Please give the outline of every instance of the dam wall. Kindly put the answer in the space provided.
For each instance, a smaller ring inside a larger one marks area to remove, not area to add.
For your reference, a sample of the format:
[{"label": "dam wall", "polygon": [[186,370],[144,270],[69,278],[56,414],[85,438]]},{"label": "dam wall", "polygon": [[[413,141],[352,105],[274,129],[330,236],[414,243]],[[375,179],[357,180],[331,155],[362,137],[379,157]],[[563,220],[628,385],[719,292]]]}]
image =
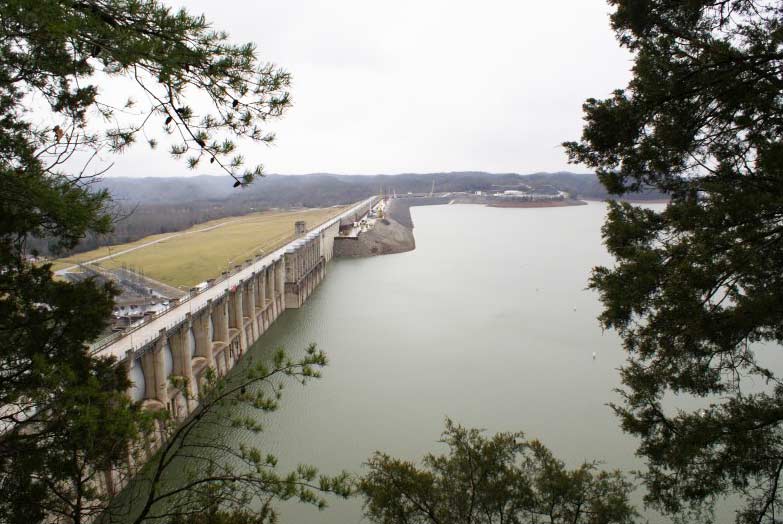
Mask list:
[{"label": "dam wall", "polygon": [[[208,281],[209,286],[202,291],[195,290],[166,311],[131,329],[126,330],[92,347],[93,353],[103,356],[114,356],[127,371],[131,384],[128,395],[145,409],[167,411],[170,416],[170,424],[184,419],[197,408],[200,385],[206,381],[207,372],[210,368],[219,376],[226,375],[246,352],[286,309],[294,309],[302,306],[325,277],[327,265],[335,255],[335,241],[342,223],[364,217],[380,200],[377,196],[360,203],[270,254],[247,260],[219,278]],[[127,457],[133,471],[138,471],[163,443],[164,427],[159,425],[159,430],[148,436],[142,460]],[[99,490],[111,496],[118,492],[128,480],[113,468],[99,476]]]},{"label": "dam wall", "polygon": [[358,221],[369,213],[373,207],[378,202],[371,202],[371,199],[360,204],[355,208],[344,214],[341,217],[340,223],[341,227],[347,227]]}]

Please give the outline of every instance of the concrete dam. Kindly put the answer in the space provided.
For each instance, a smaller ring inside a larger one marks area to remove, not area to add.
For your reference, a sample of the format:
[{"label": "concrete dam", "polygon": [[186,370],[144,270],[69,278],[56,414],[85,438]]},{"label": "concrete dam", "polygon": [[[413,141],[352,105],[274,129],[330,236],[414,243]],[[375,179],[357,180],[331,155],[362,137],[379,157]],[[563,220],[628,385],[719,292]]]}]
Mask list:
[{"label": "concrete dam", "polygon": [[[352,230],[344,240],[351,242],[362,234],[353,227],[382,202],[381,197],[373,197],[363,201],[270,254],[249,260],[217,279],[208,281],[208,287],[202,291],[192,290],[189,296],[179,300],[164,312],[145,320],[142,324],[119,333],[92,347],[93,352],[100,356],[114,356],[126,370],[132,385],[127,394],[145,409],[168,411],[173,421],[184,420],[197,406],[198,391],[210,367],[220,377],[231,370],[241,357],[285,310],[301,307],[324,278],[327,265],[336,253],[335,245],[341,241],[340,228]],[[106,471],[101,480],[103,492],[111,494],[118,492],[124,482],[115,471]],[[145,453],[149,458],[162,444],[162,430],[159,435],[150,435]],[[187,396],[171,383],[174,377],[184,380],[188,387]]]}]

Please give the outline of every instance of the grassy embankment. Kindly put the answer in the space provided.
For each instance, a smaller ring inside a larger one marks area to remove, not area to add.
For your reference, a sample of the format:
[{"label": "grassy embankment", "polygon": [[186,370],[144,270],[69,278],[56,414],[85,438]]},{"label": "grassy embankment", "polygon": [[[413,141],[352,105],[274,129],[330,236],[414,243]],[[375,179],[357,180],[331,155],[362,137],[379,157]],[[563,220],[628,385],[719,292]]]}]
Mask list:
[{"label": "grassy embankment", "polygon": [[240,217],[227,218],[197,225],[185,231],[150,236],[131,243],[102,248],[54,261],[53,270],[61,269],[77,263],[92,260],[161,239],[166,239],[98,263],[102,267],[109,269],[125,265],[144,272],[147,276],[170,285],[186,289],[202,281],[218,276],[230,266],[241,263],[257,254],[267,254],[293,238],[294,224],[298,219],[306,221],[308,230],[343,212],[346,206],[321,209],[257,213]]}]

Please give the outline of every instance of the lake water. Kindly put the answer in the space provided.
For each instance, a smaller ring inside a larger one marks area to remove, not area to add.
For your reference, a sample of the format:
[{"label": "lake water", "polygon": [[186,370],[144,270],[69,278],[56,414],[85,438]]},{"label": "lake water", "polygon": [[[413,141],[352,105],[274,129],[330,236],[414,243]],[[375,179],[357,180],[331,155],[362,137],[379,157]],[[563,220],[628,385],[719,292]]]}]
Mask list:
[{"label": "lake water", "polygon": [[[362,463],[377,449],[398,457],[416,460],[429,451],[443,450],[438,440],[447,416],[466,426],[486,428],[488,432],[524,430],[528,437],[540,439],[572,467],[586,460],[601,460],[607,468],[632,469],[640,465],[633,455],[635,442],[621,433],[607,403],[618,398],[612,389],[619,385],[617,369],[625,359],[616,334],[602,331],[596,319],[601,309],[596,294],[585,289],[591,267],[612,262],[601,243],[600,228],[606,215],[604,203],[591,203],[587,206],[531,209],[507,209],[468,205],[412,207],[417,249],[409,253],[361,259],[338,259],[328,266],[328,277],[301,310],[288,310],[251,350],[258,359],[280,345],[296,356],[312,341],[329,354],[330,362],[322,379],[303,387],[293,384],[285,390],[280,411],[267,418],[266,429],[254,444],[279,456],[281,472],[300,463],[316,465],[323,473],[362,472]],[[360,500],[333,500],[324,512],[292,503],[283,506],[282,523],[362,523]]]}]

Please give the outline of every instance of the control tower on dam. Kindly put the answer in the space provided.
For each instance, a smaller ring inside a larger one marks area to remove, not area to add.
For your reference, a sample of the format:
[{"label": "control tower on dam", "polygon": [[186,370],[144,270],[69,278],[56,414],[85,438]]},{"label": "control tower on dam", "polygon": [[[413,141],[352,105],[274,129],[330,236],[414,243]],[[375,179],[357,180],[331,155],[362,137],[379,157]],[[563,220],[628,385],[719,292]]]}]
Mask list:
[{"label": "control tower on dam", "polygon": [[[301,307],[325,276],[327,265],[334,255],[335,238],[339,235],[341,226],[366,216],[382,201],[379,197],[372,197],[355,205],[340,215],[324,223],[270,254],[251,259],[215,280],[210,280],[207,288],[200,291],[192,290],[190,296],[179,301],[167,310],[137,326],[114,335],[108,340],[94,346],[93,351],[99,355],[114,356],[127,371],[132,385],[128,393],[132,399],[148,409],[166,409],[174,421],[184,419],[197,407],[198,386],[204,382],[206,371],[211,368],[220,376],[227,374],[247,350],[286,309]],[[109,470],[104,479],[106,492],[112,494],[120,488],[118,478]],[[151,456],[161,443],[159,435],[150,435],[148,452]],[[174,377],[185,379],[187,395],[171,384]]]}]

